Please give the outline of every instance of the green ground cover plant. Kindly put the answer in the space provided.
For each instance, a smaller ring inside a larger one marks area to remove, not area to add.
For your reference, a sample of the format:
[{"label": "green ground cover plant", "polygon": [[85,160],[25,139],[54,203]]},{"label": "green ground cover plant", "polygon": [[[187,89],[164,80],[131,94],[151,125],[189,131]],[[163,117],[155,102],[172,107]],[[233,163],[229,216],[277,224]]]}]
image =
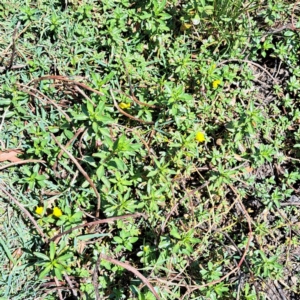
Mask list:
[{"label": "green ground cover plant", "polygon": [[149,0],[141,1],[113,0],[40,0],[36,1],[4,0],[0,3],[0,171],[0,299],[143,299],[298,299],[300,291],[299,277],[300,243],[299,235],[300,175],[300,105],[299,19],[300,3],[286,0],[205,0],[185,1]]}]

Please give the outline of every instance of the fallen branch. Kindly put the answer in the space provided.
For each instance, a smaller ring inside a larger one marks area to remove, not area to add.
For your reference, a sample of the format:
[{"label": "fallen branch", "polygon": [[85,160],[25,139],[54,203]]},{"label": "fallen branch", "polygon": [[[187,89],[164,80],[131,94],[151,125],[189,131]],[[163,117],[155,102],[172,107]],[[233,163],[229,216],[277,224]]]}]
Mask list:
[{"label": "fallen branch", "polygon": [[107,261],[122,267],[126,269],[134,274],[139,278],[140,278],[143,283],[147,286],[152,293],[153,293],[157,300],[161,300],[159,296],[147,278],[142,275],[139,271],[127,263],[119,261],[110,257],[105,254],[102,254],[101,252],[100,257],[103,259]]}]

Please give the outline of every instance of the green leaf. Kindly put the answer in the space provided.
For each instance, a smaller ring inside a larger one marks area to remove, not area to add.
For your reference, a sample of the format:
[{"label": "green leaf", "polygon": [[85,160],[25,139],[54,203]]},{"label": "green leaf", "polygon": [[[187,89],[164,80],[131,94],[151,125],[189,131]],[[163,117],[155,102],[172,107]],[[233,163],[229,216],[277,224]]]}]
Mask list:
[{"label": "green leaf", "polygon": [[33,252],[35,253],[33,254],[39,258],[44,259],[42,260],[49,261],[50,260],[48,256],[42,253],[37,252]]},{"label": "green leaf", "polygon": [[84,156],[82,160],[86,162],[90,165],[96,168],[97,168],[96,162],[95,161],[93,157],[91,156]]},{"label": "green leaf", "polygon": [[46,277],[47,274],[51,271],[52,267],[52,265],[50,264],[40,273],[39,278],[40,279],[44,279],[42,278]]},{"label": "green leaf", "polygon": [[56,277],[57,277],[58,280],[63,280],[62,274],[60,270],[58,268],[54,268],[54,272]]},{"label": "green leaf", "polygon": [[50,260],[53,261],[55,256],[56,248],[56,244],[53,242],[51,242],[50,245]]},{"label": "green leaf", "polygon": [[106,236],[110,236],[110,234],[94,233],[96,234],[92,234],[82,235],[77,237],[78,240],[83,240],[83,241],[95,238],[103,237]]},{"label": "green leaf", "polygon": [[73,257],[73,254],[71,253],[67,253],[67,254],[61,256],[57,259],[60,263],[61,262],[65,261]]},{"label": "green leaf", "polygon": [[123,241],[120,237],[116,236],[112,238],[114,239],[114,241],[119,244],[122,244],[123,242]]},{"label": "green leaf", "polygon": [[98,180],[102,180],[100,179],[104,176],[105,170],[103,165],[101,165],[97,170],[96,172]]},{"label": "green leaf", "polygon": [[178,234],[178,230],[177,229],[174,225],[172,229],[170,232],[171,235],[177,239],[181,239],[181,237],[179,233]]}]

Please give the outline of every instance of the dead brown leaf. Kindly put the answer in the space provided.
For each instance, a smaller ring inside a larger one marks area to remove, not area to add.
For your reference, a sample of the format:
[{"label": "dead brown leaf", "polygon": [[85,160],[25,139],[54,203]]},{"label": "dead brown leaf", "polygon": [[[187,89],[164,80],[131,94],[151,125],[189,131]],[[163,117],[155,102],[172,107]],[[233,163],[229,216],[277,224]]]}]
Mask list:
[{"label": "dead brown leaf", "polygon": [[18,149],[7,149],[9,150],[1,151],[0,152],[0,162],[6,161],[15,162],[21,161],[23,160],[17,157],[18,154],[22,154],[22,151]]}]

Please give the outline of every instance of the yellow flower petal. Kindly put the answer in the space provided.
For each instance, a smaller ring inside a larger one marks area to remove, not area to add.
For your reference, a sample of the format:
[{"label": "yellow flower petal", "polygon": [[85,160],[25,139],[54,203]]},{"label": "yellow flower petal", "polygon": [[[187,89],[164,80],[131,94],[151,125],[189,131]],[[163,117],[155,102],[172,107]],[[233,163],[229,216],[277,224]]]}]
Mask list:
[{"label": "yellow flower petal", "polygon": [[219,80],[214,80],[212,84],[214,89],[215,89],[220,85],[221,81]]},{"label": "yellow flower petal", "polygon": [[123,103],[123,102],[119,104],[119,106],[121,109],[125,109],[130,108],[131,104],[129,103]]},{"label": "yellow flower petal", "polygon": [[184,31],[187,30],[192,27],[192,25],[187,23],[183,23],[180,28],[180,31]]},{"label": "yellow flower petal", "polygon": [[40,215],[44,214],[43,213],[44,208],[40,206],[41,207],[37,207],[35,211],[36,214]]},{"label": "yellow flower petal", "polygon": [[205,136],[203,132],[197,132],[196,135],[195,139],[199,142],[204,142],[205,140]]},{"label": "yellow flower petal", "polygon": [[53,210],[53,214],[55,217],[59,217],[62,216],[63,213],[62,212],[60,208],[56,207],[54,207]]}]

